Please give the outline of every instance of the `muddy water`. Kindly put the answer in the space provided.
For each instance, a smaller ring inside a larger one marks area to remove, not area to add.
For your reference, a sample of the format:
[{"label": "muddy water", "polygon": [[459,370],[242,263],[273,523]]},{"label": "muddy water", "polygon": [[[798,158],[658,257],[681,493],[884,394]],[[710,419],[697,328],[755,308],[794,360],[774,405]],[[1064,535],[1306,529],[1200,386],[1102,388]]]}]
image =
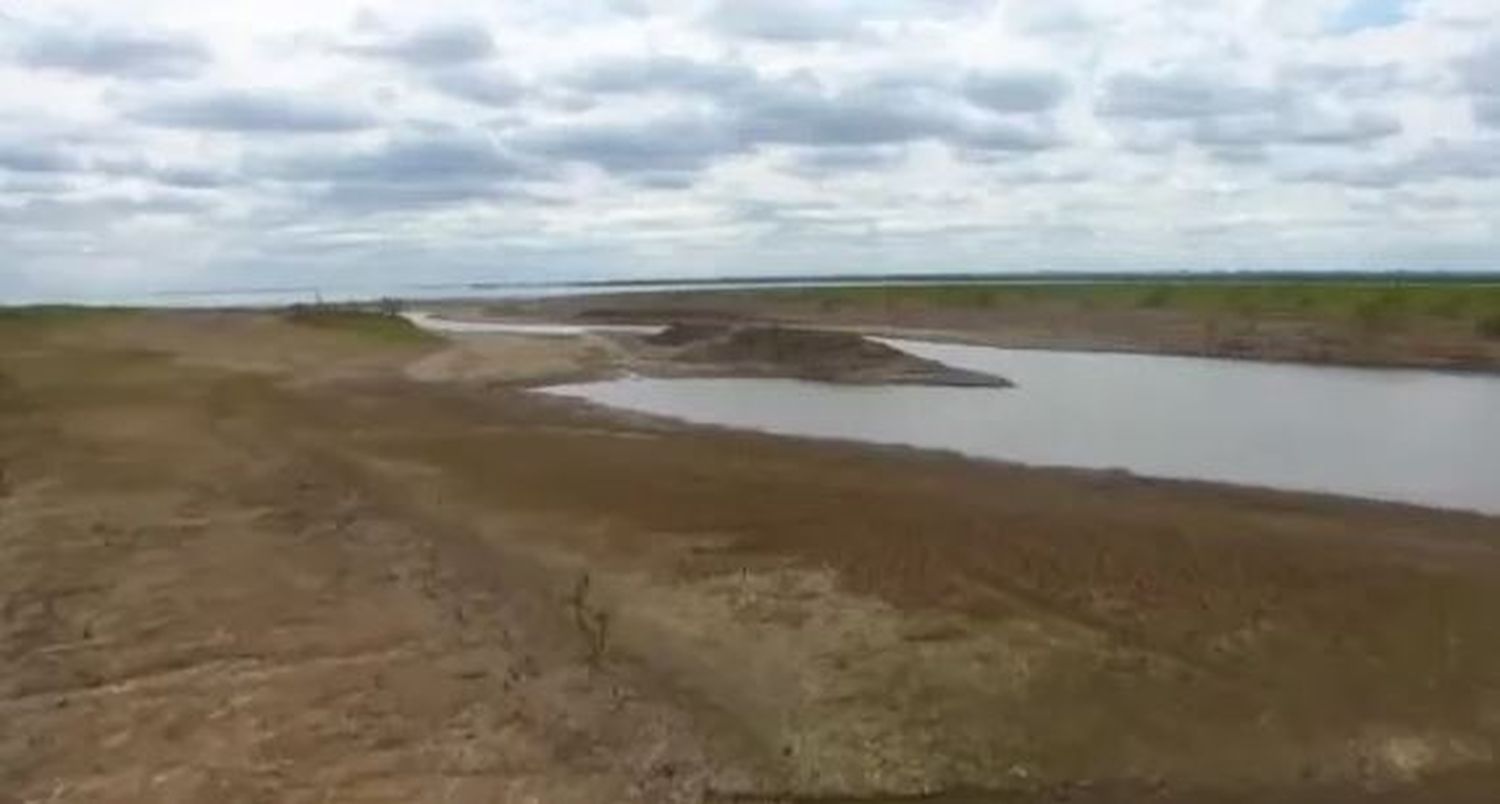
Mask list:
[{"label": "muddy water", "polygon": [[691,421],[795,435],[840,438],[953,450],[974,456],[1045,465],[1125,469],[1138,474],[1332,493],[1500,514],[1500,378],[1419,371],[1347,369],[1144,355],[1026,351],[889,340],[902,349],[958,367],[1000,374],[1018,382],[1013,390],[906,387],[849,387],[783,380],[673,380],[633,379],[552,388],[550,393]]}]

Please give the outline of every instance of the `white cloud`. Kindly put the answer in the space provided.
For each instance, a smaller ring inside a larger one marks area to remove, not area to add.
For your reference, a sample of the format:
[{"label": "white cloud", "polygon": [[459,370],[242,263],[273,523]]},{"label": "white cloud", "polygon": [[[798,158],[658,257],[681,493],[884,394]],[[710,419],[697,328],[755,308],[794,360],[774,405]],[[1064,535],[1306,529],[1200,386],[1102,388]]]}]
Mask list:
[{"label": "white cloud", "polygon": [[1418,267],[1485,266],[1500,249],[1500,84],[1500,11],[1491,0],[1417,0],[1389,3],[1336,0],[995,0],[606,0],[525,2],[341,0],[224,4],[174,0],[16,0],[0,16],[0,236],[8,245],[0,294],[279,284],[375,286],[446,279],[943,269],[1361,266],[1392,255],[1435,254]]}]

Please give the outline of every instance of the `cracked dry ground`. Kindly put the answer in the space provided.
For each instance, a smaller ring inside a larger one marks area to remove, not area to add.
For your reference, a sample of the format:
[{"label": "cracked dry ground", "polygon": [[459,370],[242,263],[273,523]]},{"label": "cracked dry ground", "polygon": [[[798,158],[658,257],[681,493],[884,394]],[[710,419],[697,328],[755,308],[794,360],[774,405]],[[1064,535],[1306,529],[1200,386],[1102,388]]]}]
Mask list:
[{"label": "cracked dry ground", "polygon": [[701,751],[678,720],[582,662],[545,582],[507,576],[504,563],[466,532],[444,529],[401,510],[338,459],[265,417],[271,404],[265,384],[130,349],[33,346],[8,353],[3,439],[6,489],[0,533],[0,801],[674,801],[703,787]]},{"label": "cracked dry ground", "polygon": [[[1500,548],[1493,519],[1264,493],[974,463],[946,457],[692,429],[541,400],[516,390],[408,381],[400,369],[441,345],[390,343],[249,314],[132,314],[0,326],[0,801],[668,802],[673,801],[1494,801],[1500,726]],[[609,617],[607,649],[596,663],[577,624],[577,581],[588,574],[591,610]],[[503,362],[506,341],[486,346]]]}]

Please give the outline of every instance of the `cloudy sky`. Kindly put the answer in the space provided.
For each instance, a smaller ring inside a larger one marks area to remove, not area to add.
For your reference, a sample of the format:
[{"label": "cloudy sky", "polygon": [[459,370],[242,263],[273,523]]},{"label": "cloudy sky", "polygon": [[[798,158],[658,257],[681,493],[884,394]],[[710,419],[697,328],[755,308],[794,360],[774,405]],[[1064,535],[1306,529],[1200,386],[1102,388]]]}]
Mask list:
[{"label": "cloudy sky", "polygon": [[1500,7],[1495,0],[542,0],[393,2],[342,0],[0,0],[0,297],[106,296],[185,288],[398,286],[441,281],[880,271],[1500,267]]}]

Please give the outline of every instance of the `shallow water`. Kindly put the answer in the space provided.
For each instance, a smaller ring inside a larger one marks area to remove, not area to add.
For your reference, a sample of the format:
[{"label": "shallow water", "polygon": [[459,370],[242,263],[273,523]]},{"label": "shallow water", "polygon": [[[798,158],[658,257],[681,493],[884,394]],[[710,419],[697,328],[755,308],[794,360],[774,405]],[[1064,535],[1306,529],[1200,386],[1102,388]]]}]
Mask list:
[{"label": "shallow water", "polygon": [[974,456],[1045,465],[1125,469],[1138,474],[1333,493],[1500,514],[1500,378],[1424,371],[1352,369],[1145,355],[1015,350],[891,340],[893,346],[961,368],[997,373],[1019,384],[1010,390],[897,386],[850,387],[786,380],[689,379],[685,380],[632,379],[550,388],[547,392],[646,413],[783,434],[840,438],[953,450]]}]

